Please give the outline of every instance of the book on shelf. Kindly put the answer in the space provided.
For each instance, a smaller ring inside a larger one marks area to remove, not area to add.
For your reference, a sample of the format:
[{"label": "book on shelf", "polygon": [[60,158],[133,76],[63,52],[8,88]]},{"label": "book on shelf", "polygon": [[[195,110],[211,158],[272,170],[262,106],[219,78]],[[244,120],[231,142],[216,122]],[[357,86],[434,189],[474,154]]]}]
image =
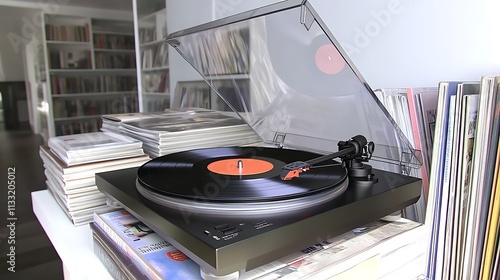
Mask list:
[{"label": "book on shelf", "polygon": [[133,53],[126,53],[122,54],[112,53],[95,53],[95,65],[96,69],[136,69],[135,54]]},{"label": "book on shelf", "polygon": [[79,96],[75,98],[64,98],[53,100],[53,114],[55,119],[62,118],[68,118],[88,116],[99,116],[103,114],[109,114],[133,112],[137,112],[138,103],[137,96],[133,93],[129,94],[125,93],[122,95],[111,95],[107,96],[104,94],[96,98],[91,95],[87,96]]},{"label": "book on shelf", "polygon": [[102,34],[94,34],[93,37],[94,48],[99,49],[122,50],[134,50],[135,46],[134,37],[133,35],[124,35]]},{"label": "book on shelf", "polygon": [[45,27],[46,39],[50,41],[59,41],[80,42],[89,42],[89,24],[79,25],[58,25],[46,24]]},{"label": "book on shelf", "polygon": [[83,50],[74,49],[70,50],[49,50],[49,60],[50,66],[49,64],[50,69],[92,69],[92,65],[91,52],[88,50]]},{"label": "book on shelf", "polygon": [[94,119],[78,120],[71,121],[57,122],[55,124],[55,137],[64,135],[73,134],[78,134],[87,133],[98,132],[101,127],[101,122],[98,117]]},{"label": "book on shelf", "polygon": [[142,69],[145,70],[153,68],[159,68],[168,66],[168,48],[166,43],[158,44],[159,45],[149,47],[143,50],[142,51],[141,60],[142,58]]},{"label": "book on shelf", "polygon": [[127,75],[107,74],[94,76],[80,76],[76,77],[52,75],[51,78],[52,95],[79,93],[94,93],[117,92],[137,92],[137,82],[134,76]]},{"label": "book on shelf", "polygon": [[[239,279],[245,280],[254,279],[298,279],[315,277],[322,279],[333,277],[328,279],[343,279],[348,275],[358,278],[362,275],[366,275],[367,271],[361,271],[369,265],[371,276],[380,279],[397,279],[392,277],[399,277],[403,276],[409,279],[415,279],[420,274],[423,263],[424,251],[421,244],[425,242],[425,231],[422,225],[410,220],[400,219],[393,222],[375,221],[364,226],[325,240],[262,266],[240,274]],[[103,239],[108,238],[112,240],[110,247],[114,246],[120,251],[117,255],[127,258],[123,264],[133,263],[143,272],[150,271],[160,266],[160,262],[150,262],[150,257],[136,248],[145,244],[168,244],[161,257],[165,259],[169,251],[174,251],[186,258],[181,252],[125,210],[119,210],[109,213],[94,215],[94,226],[99,234],[104,234]],[[171,280],[179,277],[188,277],[178,279],[201,279],[199,266],[191,260],[186,259],[184,264],[184,275],[171,275],[169,271],[179,265],[171,260],[167,259],[161,262],[164,272],[161,276],[169,275]],[[153,279],[153,274],[147,274]]]},{"label": "book on shelf", "polygon": [[129,255],[134,263],[142,273],[147,275],[151,279],[201,279],[199,266],[180,251],[125,210],[119,210],[101,214],[95,214],[93,222],[106,233],[109,238],[113,240],[114,244],[123,252]]},{"label": "book on shelf", "polygon": [[156,41],[163,38],[157,36],[156,28],[139,28],[139,41],[141,44],[151,42]]},{"label": "book on shelf", "polygon": [[162,71],[158,73],[152,73],[146,72],[142,74],[142,82],[143,92],[148,93],[164,93],[168,94],[169,90],[169,75],[168,71]]}]

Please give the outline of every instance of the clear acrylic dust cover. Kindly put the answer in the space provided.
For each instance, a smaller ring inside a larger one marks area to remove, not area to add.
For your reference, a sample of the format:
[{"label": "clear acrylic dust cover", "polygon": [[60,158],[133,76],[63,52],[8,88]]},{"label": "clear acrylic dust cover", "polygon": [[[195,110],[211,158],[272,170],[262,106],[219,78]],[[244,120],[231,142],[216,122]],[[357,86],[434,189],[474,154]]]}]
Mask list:
[{"label": "clear acrylic dust cover", "polygon": [[170,34],[166,40],[203,78],[209,85],[266,143],[285,148],[298,149],[326,154],[337,151],[337,143],[361,134],[375,143],[375,150],[371,161],[372,165],[386,170],[399,172],[402,165],[418,168],[420,164],[420,153],[414,149],[383,106],[309,2],[302,0],[287,0]]}]

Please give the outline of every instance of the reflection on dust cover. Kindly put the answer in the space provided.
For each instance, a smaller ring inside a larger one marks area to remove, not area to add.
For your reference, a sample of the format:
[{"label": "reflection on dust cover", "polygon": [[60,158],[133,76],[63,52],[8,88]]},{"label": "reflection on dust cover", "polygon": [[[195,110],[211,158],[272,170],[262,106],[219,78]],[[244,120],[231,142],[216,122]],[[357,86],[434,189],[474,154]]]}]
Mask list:
[{"label": "reflection on dust cover", "polygon": [[201,279],[200,270],[199,266],[180,251],[125,210],[119,210],[117,211],[94,215],[94,222],[98,226],[115,242],[115,244],[129,255],[140,269],[153,279]]}]

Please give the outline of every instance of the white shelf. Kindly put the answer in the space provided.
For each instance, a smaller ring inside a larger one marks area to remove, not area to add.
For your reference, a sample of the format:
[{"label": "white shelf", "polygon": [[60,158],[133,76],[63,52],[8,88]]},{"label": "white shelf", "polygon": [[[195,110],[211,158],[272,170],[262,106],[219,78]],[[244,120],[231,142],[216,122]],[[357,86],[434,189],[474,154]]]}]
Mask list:
[{"label": "white shelf", "polygon": [[157,71],[168,70],[169,68],[169,66],[162,66],[162,67],[146,68],[145,68],[140,71],[147,72],[153,72]]},{"label": "white shelf", "polygon": [[99,48],[95,48],[94,51],[97,52],[115,53],[133,53],[136,51],[133,49],[111,49]]},{"label": "white shelf", "polygon": [[126,32],[108,31],[103,31],[95,30],[91,33],[95,34],[110,35],[128,36],[134,36],[134,33],[132,32]]},{"label": "white shelf", "polygon": [[111,280],[113,279],[100,261],[94,254],[91,230],[88,224],[76,227],[72,223],[57,203],[48,189],[31,193],[33,210],[37,218],[58,254],[65,268],[69,273],[72,280],[94,279]]},{"label": "white shelf", "polygon": [[163,97],[169,97],[169,93],[167,92],[143,92],[143,94],[148,96]]},{"label": "white shelf", "polygon": [[123,74],[121,73],[128,74],[136,74],[136,69],[134,68],[130,68],[132,69],[53,69],[49,70],[50,75],[51,74],[90,74],[101,75],[105,73],[113,72]]},{"label": "white shelf", "polygon": [[90,47],[90,42],[86,42],[70,41],[58,41],[48,40],[46,41],[48,45],[62,45],[79,46],[86,46]]},{"label": "white shelf", "polygon": [[150,47],[158,45],[162,43],[163,43],[167,44],[166,43],[165,39],[159,39],[161,40],[157,40],[143,43],[140,44],[140,48],[143,48]]},{"label": "white shelf", "polygon": [[76,121],[94,119],[100,119],[101,117],[101,115],[89,115],[85,116],[79,116],[71,117],[55,118],[54,121],[57,122],[61,122]]},{"label": "white shelf", "polygon": [[129,95],[133,95],[138,93],[134,91],[129,91],[131,92],[101,92],[81,93],[73,93],[63,94],[53,95],[52,98],[93,98],[105,96],[114,96],[119,95],[117,96]]}]

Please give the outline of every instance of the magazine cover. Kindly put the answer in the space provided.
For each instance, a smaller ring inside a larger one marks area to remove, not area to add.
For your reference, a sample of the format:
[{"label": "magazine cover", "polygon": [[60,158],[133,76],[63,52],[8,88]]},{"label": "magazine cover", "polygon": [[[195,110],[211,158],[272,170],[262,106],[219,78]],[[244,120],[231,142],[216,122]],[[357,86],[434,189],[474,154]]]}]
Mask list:
[{"label": "magazine cover", "polygon": [[144,272],[153,279],[201,279],[200,268],[197,264],[176,248],[165,240],[124,209],[107,213],[94,215],[94,222],[98,226],[114,241],[116,245],[132,257],[137,266]]}]

